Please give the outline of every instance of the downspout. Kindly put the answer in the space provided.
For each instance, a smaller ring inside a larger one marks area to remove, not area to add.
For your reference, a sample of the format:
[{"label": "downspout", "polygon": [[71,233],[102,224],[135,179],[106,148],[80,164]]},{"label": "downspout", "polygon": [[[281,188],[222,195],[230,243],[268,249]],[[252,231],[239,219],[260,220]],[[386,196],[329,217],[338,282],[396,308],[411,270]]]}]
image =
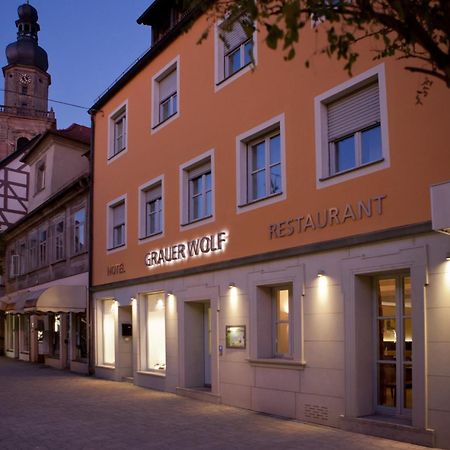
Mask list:
[{"label": "downspout", "polygon": [[89,375],[94,375],[95,371],[95,337],[93,319],[93,295],[91,290],[93,277],[92,278],[93,268],[93,203],[94,181],[94,150],[95,128],[95,122],[94,117],[95,111],[89,110],[88,113],[90,114],[91,120],[89,166],[89,174],[88,215],[88,227],[89,231],[88,235],[89,239],[88,247],[89,253],[88,257],[89,261],[88,292],[88,300],[87,319],[88,325],[87,329],[88,351],[88,371]]}]

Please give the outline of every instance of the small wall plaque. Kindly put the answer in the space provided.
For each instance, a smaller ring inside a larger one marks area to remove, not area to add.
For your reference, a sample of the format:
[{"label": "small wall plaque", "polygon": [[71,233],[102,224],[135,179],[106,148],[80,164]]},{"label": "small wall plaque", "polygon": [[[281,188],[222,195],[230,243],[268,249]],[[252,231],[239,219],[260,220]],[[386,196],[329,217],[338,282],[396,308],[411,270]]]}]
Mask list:
[{"label": "small wall plaque", "polygon": [[234,326],[226,326],[226,348],[245,349],[246,347],[246,325],[236,325]]}]

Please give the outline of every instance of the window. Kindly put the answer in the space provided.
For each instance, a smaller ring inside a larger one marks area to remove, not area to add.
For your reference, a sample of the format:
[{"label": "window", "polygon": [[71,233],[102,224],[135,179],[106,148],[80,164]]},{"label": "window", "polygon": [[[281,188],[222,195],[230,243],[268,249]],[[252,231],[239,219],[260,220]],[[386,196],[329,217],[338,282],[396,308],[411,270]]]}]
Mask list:
[{"label": "window", "polygon": [[179,58],[176,59],[170,63],[152,78],[153,102],[153,109],[152,128],[158,127],[161,124],[168,122],[178,116],[179,110]]},{"label": "window", "polygon": [[140,238],[142,239],[163,233],[163,206],[162,183],[162,178],[158,178],[145,185],[140,187],[139,193],[140,197]]},{"label": "window", "polygon": [[277,130],[273,135],[268,135],[248,144],[247,147],[247,163],[248,171],[247,175],[248,185],[248,201],[254,201],[281,192],[281,165],[280,142],[280,135]]},{"label": "window", "polygon": [[154,293],[145,296],[141,303],[141,315],[144,333],[142,334],[141,357],[141,369],[147,371],[156,371],[161,372],[166,370],[166,351],[165,312],[165,302],[164,293]]},{"label": "window", "polygon": [[74,254],[78,254],[83,252],[87,250],[86,241],[86,228],[85,224],[86,216],[86,212],[85,208],[79,209],[81,210],[76,211],[73,217]]},{"label": "window", "polygon": [[127,146],[127,104],[124,104],[115,112],[110,116],[110,136],[109,159],[114,157],[125,150],[126,150]]},{"label": "window", "polygon": [[257,286],[257,303],[256,307],[257,325],[257,358],[270,358],[293,359],[294,355],[294,330],[293,315],[292,284],[287,285],[265,286]]},{"label": "window", "polygon": [[30,270],[34,270],[37,267],[38,263],[38,239],[37,232],[31,232],[28,239],[28,244],[29,264]]},{"label": "window", "polygon": [[377,332],[376,352],[377,356],[376,362],[377,384],[377,409],[383,413],[410,416],[413,403],[412,393],[413,385],[412,373],[413,363],[412,309],[411,294],[411,280],[409,276],[391,276],[389,277],[376,279],[376,303],[375,328]]},{"label": "window", "polygon": [[183,224],[187,224],[213,217],[214,211],[213,184],[213,177],[212,164],[213,152],[210,151],[198,158],[182,166],[182,182],[183,193],[182,218]]},{"label": "window", "polygon": [[121,197],[107,205],[108,221],[108,249],[115,249],[120,247],[124,247],[126,242],[126,211],[125,198]]},{"label": "window", "polygon": [[19,273],[19,255],[15,253],[17,252],[13,249],[10,254],[10,269],[9,278],[13,278],[20,274]]},{"label": "window", "polygon": [[274,349],[273,354],[277,357],[289,357],[292,352],[291,337],[290,339],[291,317],[290,311],[292,308],[289,287],[285,287],[281,288],[277,287],[272,289],[272,304],[273,312],[272,316],[273,320],[273,347]]},{"label": "window", "polygon": [[47,228],[43,228],[39,230],[39,255],[38,257],[39,261],[39,265],[42,266],[46,264],[47,262],[47,242],[48,232]]},{"label": "window", "polygon": [[45,184],[46,182],[45,177],[46,167],[44,159],[36,164],[36,193],[39,192],[45,188]]},{"label": "window", "polygon": [[228,22],[223,22],[216,27],[216,84],[219,84],[228,79],[233,78],[235,74],[241,73],[245,73],[244,68],[249,69],[252,62],[256,63],[256,56],[254,35],[248,36],[242,25],[247,19],[244,17],[234,22],[230,29],[228,29]]},{"label": "window", "polygon": [[242,209],[257,207],[256,202],[269,203],[284,199],[286,194],[285,186],[284,141],[284,118],[281,116],[237,137],[237,145],[238,183],[237,191],[238,197],[238,207]]},{"label": "window", "polygon": [[64,226],[65,224],[63,219],[59,219],[54,225],[53,244],[53,252],[55,262],[60,261],[64,259],[65,249],[65,233]]},{"label": "window", "polygon": [[115,335],[117,306],[115,300],[111,299],[106,299],[104,300],[100,300],[97,304],[97,317],[98,331],[97,335],[98,339],[97,352],[98,350],[97,359],[99,365],[114,366],[115,362]]},{"label": "window", "polygon": [[378,66],[370,71],[316,98],[316,128],[317,162],[318,177],[321,187],[387,167],[388,163],[387,142],[387,131],[384,72],[382,66]]},{"label": "window", "polygon": [[27,269],[27,247],[26,242],[21,242],[19,245],[19,249],[18,253],[19,259],[19,275],[22,275],[26,273]]}]

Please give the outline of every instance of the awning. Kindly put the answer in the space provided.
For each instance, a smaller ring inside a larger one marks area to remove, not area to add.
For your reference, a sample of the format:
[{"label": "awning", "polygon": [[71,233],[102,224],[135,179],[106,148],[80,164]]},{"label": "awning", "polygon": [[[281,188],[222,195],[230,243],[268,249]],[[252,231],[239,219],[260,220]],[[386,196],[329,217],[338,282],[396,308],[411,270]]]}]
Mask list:
[{"label": "awning", "polygon": [[25,298],[24,309],[25,312],[52,312],[56,313],[67,312],[85,312],[87,305],[87,290],[86,286],[55,286],[42,290],[38,290],[27,293]]},{"label": "awning", "polygon": [[16,314],[23,313],[24,311],[25,298],[23,294],[18,294],[16,295],[12,295],[8,296],[8,300],[7,300],[5,308],[5,312],[11,314]]},{"label": "awning", "polygon": [[7,298],[4,297],[0,299],[0,311],[4,311],[6,310],[7,302]]}]

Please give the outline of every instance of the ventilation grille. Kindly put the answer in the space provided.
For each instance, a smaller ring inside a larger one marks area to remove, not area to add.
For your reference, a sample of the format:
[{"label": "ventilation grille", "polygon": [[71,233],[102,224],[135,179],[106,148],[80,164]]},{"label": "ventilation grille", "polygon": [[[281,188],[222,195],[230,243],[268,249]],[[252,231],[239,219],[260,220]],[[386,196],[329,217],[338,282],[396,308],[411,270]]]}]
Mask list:
[{"label": "ventilation grille", "polygon": [[304,411],[305,417],[313,420],[328,421],[328,408],[324,406],[316,405],[305,404],[305,407]]}]

